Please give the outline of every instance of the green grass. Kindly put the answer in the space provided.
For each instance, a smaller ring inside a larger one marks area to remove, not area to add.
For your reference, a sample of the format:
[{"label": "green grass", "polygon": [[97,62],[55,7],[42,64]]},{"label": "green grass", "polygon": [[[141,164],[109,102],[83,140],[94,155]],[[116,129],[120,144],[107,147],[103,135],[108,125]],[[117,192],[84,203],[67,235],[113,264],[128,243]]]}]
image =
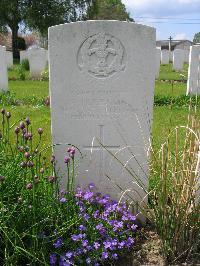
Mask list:
[{"label": "green grass", "polygon": [[[15,80],[17,79],[18,81],[19,77],[18,69],[20,65],[18,62],[18,64],[14,64],[12,68],[10,68],[8,72],[8,76],[9,80]],[[25,73],[25,78],[28,79],[30,78],[30,74],[29,71],[24,71]]]},{"label": "green grass", "polygon": [[40,99],[42,98],[46,98],[48,95],[49,94],[48,89],[49,85],[47,81],[37,81],[28,80],[24,81],[9,81],[9,89],[11,93],[11,94],[15,94],[15,98],[18,99],[23,99],[27,97],[35,97]]},{"label": "green grass", "polygon": [[184,64],[184,68],[183,71],[179,72],[174,71],[172,68],[172,63],[171,63],[167,65],[161,65],[160,69],[160,73],[159,78],[161,80],[182,80],[183,78],[179,75],[182,74],[186,77],[184,79],[187,79],[188,71],[188,64]]},{"label": "green grass", "polygon": [[185,83],[181,83],[179,82],[172,85],[171,82],[166,82],[164,83],[160,81],[156,81],[155,86],[155,95],[158,96],[172,96],[176,97],[178,96],[185,95],[186,93],[186,85]]}]

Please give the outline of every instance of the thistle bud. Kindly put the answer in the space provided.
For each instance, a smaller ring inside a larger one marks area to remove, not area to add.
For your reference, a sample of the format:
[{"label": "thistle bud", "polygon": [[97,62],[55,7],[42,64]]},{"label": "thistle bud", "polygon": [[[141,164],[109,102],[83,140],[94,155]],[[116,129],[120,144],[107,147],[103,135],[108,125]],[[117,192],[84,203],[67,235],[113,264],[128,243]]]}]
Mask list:
[{"label": "thistle bud", "polygon": [[40,171],[41,174],[45,173],[44,172],[44,168],[41,168]]},{"label": "thistle bud", "polygon": [[25,127],[25,123],[22,121],[21,121],[19,126],[21,130],[22,128],[22,131]]},{"label": "thistle bud", "polygon": [[56,177],[54,176],[51,176],[47,177],[47,179],[50,183],[54,183],[56,179]]},{"label": "thistle bud", "polygon": [[28,161],[27,164],[28,167],[31,168],[35,165],[34,164],[32,161]]},{"label": "thistle bud", "polygon": [[64,157],[64,161],[67,165],[70,161],[70,157],[66,156]]},{"label": "thistle bud", "polygon": [[20,165],[23,169],[24,168],[27,166],[27,163],[25,162],[21,162]]},{"label": "thistle bud", "polygon": [[2,115],[5,115],[6,110],[4,108],[2,109],[1,110]]},{"label": "thistle bud", "polygon": [[0,175],[0,182],[4,181],[5,179],[5,177]]},{"label": "thistle bud", "polygon": [[25,152],[24,156],[25,158],[29,158],[30,157],[30,153],[29,152]]},{"label": "thistle bud", "polygon": [[6,112],[6,117],[9,119],[11,117],[11,113],[10,112]]},{"label": "thistle bud", "polygon": [[28,183],[26,186],[26,189],[31,190],[33,187],[32,183]]},{"label": "thistle bud", "polygon": [[26,124],[29,125],[31,124],[29,117],[28,116],[25,120]]},{"label": "thistle bud", "polygon": [[41,135],[42,135],[43,131],[43,129],[42,128],[38,128],[38,134]]},{"label": "thistle bud", "polygon": [[15,134],[17,134],[18,135],[20,131],[20,128],[17,126],[15,129]]}]

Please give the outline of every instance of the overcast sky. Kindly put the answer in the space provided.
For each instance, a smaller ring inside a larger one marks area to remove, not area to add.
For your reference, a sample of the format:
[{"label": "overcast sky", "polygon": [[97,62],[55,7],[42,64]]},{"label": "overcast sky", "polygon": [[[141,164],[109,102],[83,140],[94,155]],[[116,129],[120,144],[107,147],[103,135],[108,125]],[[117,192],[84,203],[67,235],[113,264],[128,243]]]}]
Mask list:
[{"label": "overcast sky", "polygon": [[121,0],[126,6],[127,10],[135,20],[137,22],[143,24],[152,26],[156,28],[157,32],[157,39],[168,39],[170,35],[175,39],[187,39],[192,40],[195,33],[200,32],[200,0]]}]

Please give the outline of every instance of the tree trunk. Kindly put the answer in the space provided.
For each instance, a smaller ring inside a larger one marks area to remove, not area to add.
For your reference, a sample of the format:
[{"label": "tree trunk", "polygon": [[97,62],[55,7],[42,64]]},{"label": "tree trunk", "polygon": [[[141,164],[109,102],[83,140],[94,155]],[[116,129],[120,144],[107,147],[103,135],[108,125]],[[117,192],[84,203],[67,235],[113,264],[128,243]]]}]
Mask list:
[{"label": "tree trunk", "polygon": [[18,34],[19,26],[17,25],[13,25],[13,27],[10,27],[12,32],[12,45],[13,57],[15,58],[19,58],[18,43]]}]

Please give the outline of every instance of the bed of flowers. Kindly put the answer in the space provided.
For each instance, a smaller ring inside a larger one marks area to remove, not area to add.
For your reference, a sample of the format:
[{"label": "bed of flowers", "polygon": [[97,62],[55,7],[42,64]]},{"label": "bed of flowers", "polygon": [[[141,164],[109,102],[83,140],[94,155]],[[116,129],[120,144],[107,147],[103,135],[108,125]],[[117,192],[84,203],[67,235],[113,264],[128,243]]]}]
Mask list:
[{"label": "bed of flowers", "polygon": [[111,265],[123,255],[130,251],[138,240],[136,217],[128,211],[126,204],[119,204],[108,196],[96,191],[95,184],[89,184],[87,188],[74,187],[74,172],[75,156],[78,151],[75,147],[66,147],[66,156],[64,160],[68,174],[68,181],[65,188],[60,188],[59,179],[55,171],[56,158],[52,155],[48,158],[49,151],[52,147],[42,147],[43,128],[38,128],[37,132],[33,132],[30,119],[26,118],[16,123],[11,123],[12,119],[10,112],[2,108],[1,113],[2,126],[0,132],[0,259],[3,265],[53,265],[57,266],[78,265]]}]

